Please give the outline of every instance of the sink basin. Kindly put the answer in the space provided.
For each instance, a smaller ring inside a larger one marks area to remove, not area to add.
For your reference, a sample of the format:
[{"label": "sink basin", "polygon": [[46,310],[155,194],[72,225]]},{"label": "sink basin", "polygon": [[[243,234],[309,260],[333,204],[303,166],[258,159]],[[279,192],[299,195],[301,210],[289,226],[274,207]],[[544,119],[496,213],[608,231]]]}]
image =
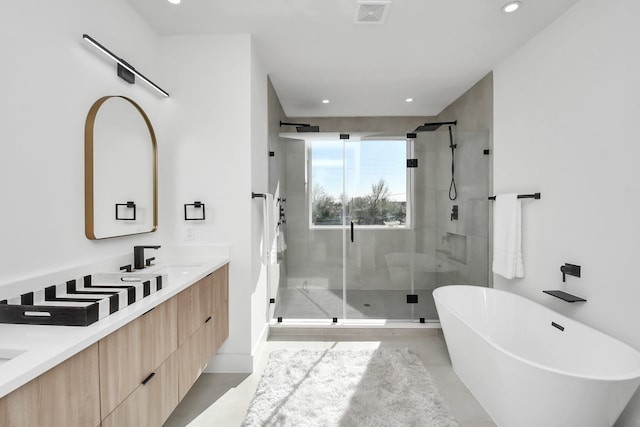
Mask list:
[{"label": "sink basin", "polygon": [[181,264],[179,265],[172,265],[162,266],[157,269],[153,271],[153,274],[160,274],[168,277],[169,281],[178,280],[193,273],[198,270],[202,268],[202,265],[196,264]]},{"label": "sink basin", "polygon": [[95,285],[122,285],[140,283],[151,279],[155,279],[158,275],[162,275],[162,272],[148,272],[144,273],[133,272],[129,273],[102,273],[92,274],[92,283]]},{"label": "sink basin", "polygon": [[[169,274],[180,275],[184,275],[189,274],[194,271],[202,267],[201,265],[197,265],[193,264],[194,265],[172,265],[164,267],[164,269]],[[161,272],[163,269],[160,269]]]},{"label": "sink basin", "polygon": [[20,356],[21,354],[25,353],[26,350],[14,349],[8,349],[0,348],[0,365],[1,367],[4,363],[8,362],[16,357]]}]

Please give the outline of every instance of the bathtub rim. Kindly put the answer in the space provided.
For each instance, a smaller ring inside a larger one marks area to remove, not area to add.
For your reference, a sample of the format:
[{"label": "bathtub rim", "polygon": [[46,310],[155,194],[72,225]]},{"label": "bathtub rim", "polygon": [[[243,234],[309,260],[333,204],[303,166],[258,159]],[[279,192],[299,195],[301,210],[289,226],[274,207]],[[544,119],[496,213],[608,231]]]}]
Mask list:
[{"label": "bathtub rim", "polygon": [[[547,307],[533,300],[513,292],[489,287],[472,285],[447,285],[436,288],[432,293],[435,301],[443,306],[465,325],[489,344],[496,349],[525,364],[547,371],[575,378],[603,381],[628,381],[640,379],[640,351],[627,343],[603,332],[584,323],[569,317]],[[559,317],[561,321],[566,320],[576,323],[598,334],[604,335],[610,339],[616,341],[623,346],[635,353],[638,361],[638,369],[629,372],[627,375],[587,375],[563,370],[539,363],[518,355],[506,349],[489,338],[484,334],[480,333],[477,328],[469,324],[456,310],[452,309],[450,305],[443,302],[441,298],[436,294],[439,290],[447,287],[466,288],[473,288],[477,291],[486,292],[499,292],[511,295],[516,298],[523,299],[528,303],[537,305]],[[444,334],[445,330],[441,320],[441,326]]]}]

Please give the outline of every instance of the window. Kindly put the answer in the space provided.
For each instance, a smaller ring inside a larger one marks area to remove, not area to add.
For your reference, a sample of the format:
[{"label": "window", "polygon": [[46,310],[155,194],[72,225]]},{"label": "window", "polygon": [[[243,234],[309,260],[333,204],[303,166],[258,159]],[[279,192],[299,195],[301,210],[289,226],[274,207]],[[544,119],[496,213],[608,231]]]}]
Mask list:
[{"label": "window", "polygon": [[310,215],[310,227],[341,226],[346,215],[345,225],[352,221],[358,225],[377,227],[407,227],[407,188],[408,176],[406,164],[407,154],[407,142],[403,140],[357,140],[335,141],[317,140],[310,143],[311,204]]}]

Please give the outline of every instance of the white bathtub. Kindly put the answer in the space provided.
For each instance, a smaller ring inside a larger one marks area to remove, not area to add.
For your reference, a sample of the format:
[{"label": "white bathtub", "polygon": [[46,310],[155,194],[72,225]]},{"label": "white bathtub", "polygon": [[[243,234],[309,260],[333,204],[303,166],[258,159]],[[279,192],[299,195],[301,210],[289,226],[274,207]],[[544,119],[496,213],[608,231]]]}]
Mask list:
[{"label": "white bathtub", "polygon": [[437,288],[433,294],[454,371],[498,425],[504,427],[600,427],[613,425],[640,383],[640,353],[628,345],[588,326],[568,318],[532,301],[512,293],[483,287],[451,285]]}]

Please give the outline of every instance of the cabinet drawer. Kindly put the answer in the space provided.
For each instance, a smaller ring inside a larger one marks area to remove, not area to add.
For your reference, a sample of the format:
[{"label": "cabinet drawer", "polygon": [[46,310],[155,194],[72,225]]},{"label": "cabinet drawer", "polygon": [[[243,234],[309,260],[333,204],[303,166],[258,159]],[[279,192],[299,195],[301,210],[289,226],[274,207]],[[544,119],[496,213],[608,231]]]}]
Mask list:
[{"label": "cabinet drawer", "polygon": [[208,303],[208,314],[204,322],[200,327],[205,329],[204,347],[205,363],[207,363],[216,353],[223,343],[229,336],[228,272],[228,266],[226,265],[213,272],[207,287],[203,292],[203,297]]},{"label": "cabinet drawer", "polygon": [[107,416],[152,372],[177,349],[177,299],[172,298],[99,341],[100,367],[100,393],[102,416]]},{"label": "cabinet drawer", "polygon": [[228,264],[216,270],[213,282],[213,306],[215,330],[215,341],[212,355],[216,353],[222,344],[229,336],[229,303],[228,280]]},{"label": "cabinet drawer", "polygon": [[98,350],[97,345],[93,345],[55,367],[6,396],[0,399],[0,426],[24,427],[91,426],[99,425],[100,421],[99,392],[97,367],[98,363]]},{"label": "cabinet drawer", "polygon": [[178,381],[179,399],[182,400],[188,392],[192,386],[202,373],[208,361],[206,357],[206,352],[207,346],[205,334],[205,328],[201,327],[179,348],[178,353],[179,364],[178,371]]},{"label": "cabinet drawer", "polygon": [[212,313],[212,296],[211,283],[213,275],[210,274],[188,288],[178,294],[178,346],[182,345],[201,327],[204,322]]},{"label": "cabinet drawer", "polygon": [[102,427],[157,427],[163,424],[178,404],[177,365],[176,355],[173,354],[153,372],[153,377],[147,379],[145,384],[140,383],[133,393],[120,404],[102,423]]}]

